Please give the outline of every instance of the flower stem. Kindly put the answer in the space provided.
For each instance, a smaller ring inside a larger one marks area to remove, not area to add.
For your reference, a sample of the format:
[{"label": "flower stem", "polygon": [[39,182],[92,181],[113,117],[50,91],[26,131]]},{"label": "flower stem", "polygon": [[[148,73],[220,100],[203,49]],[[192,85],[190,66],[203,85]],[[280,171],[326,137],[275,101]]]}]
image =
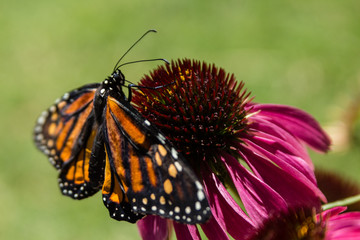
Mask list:
[{"label": "flower stem", "polygon": [[323,210],[327,210],[334,207],[341,206],[347,206],[357,202],[360,202],[360,194],[350,197],[337,201],[326,204],[322,206]]}]

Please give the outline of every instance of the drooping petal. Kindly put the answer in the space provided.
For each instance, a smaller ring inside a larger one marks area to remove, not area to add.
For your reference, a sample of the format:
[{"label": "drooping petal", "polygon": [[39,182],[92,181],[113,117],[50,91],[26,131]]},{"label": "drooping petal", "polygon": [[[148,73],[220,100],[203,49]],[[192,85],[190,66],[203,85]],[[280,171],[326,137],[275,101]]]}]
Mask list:
[{"label": "drooping petal", "polygon": [[321,218],[328,222],[327,223],[326,228],[327,228],[325,240],[360,240],[360,212],[349,212],[341,214],[340,213],[346,210],[346,207],[335,207],[325,211],[321,213],[321,217],[318,214],[317,218],[318,222]]},{"label": "drooping petal", "polygon": [[200,225],[205,234],[209,240],[220,240],[218,239],[224,240],[229,239],[225,231],[217,222],[214,218],[210,218],[210,220],[209,221],[205,223]]},{"label": "drooping petal", "polygon": [[224,229],[235,239],[243,239],[244,234],[253,228],[251,221],[232,197],[225,187],[219,180],[214,173],[211,173],[210,170],[206,171],[203,170],[202,176],[204,176],[204,182],[205,190],[207,193],[209,204],[211,208],[213,216],[220,226]]},{"label": "drooping petal", "polygon": [[304,111],[289,106],[270,104],[252,104],[252,112],[260,111],[261,116],[267,116],[271,121],[284,128],[291,133],[306,143],[311,147],[316,150],[324,152],[329,150],[330,140],[326,133],[322,130],[320,126],[316,120]]},{"label": "drooping petal", "polygon": [[[242,201],[247,212],[250,218],[253,219],[255,225],[261,224],[263,219],[267,217],[271,212],[286,209],[287,205],[284,199],[269,186],[264,182],[246,169],[234,157],[224,153],[221,159],[226,167]],[[243,158],[243,159],[247,159],[247,156],[241,153]]]},{"label": "drooping petal", "polygon": [[180,223],[178,223],[174,221],[173,223],[177,239],[180,240],[201,240],[201,238],[197,228],[196,225],[187,225]]},{"label": "drooping petal", "polygon": [[[262,156],[262,158],[270,160],[274,164],[278,167],[280,167],[284,173],[287,173],[289,177],[289,181],[299,181],[306,185],[306,187],[312,190],[313,195],[306,195],[311,199],[314,195],[314,194],[324,202],[326,202],[326,198],[318,188],[316,182],[315,176],[311,166],[310,166],[301,158],[295,155],[291,155],[286,153],[283,149],[279,143],[279,140],[272,140],[273,137],[262,133],[260,137],[256,135],[250,136],[243,140],[245,144],[239,145],[239,151],[246,151],[247,148],[250,156],[254,154],[258,155],[253,157],[249,158],[248,165],[253,167],[254,171],[259,175],[259,177],[263,178],[267,175],[269,177],[276,177],[276,174],[269,175],[272,174],[261,165],[267,163],[263,161],[260,165],[259,161],[255,167],[254,164],[256,164],[255,160],[261,160],[263,159],[256,157],[258,156]],[[286,184],[273,184],[278,181],[269,180],[265,181],[274,188],[281,187]]]},{"label": "drooping petal", "polygon": [[349,240],[353,240],[360,239],[360,212],[347,212],[349,213],[344,213],[334,217],[329,220],[327,227],[326,239],[331,239]]},{"label": "drooping petal", "polygon": [[[257,132],[256,134],[247,136],[242,138],[242,141],[247,144],[246,142],[251,142],[251,145],[257,146],[257,147],[265,150],[273,155],[275,157],[270,157],[268,158],[276,164],[278,164],[276,161],[289,164],[293,168],[294,168],[302,174],[313,183],[316,183],[315,175],[314,175],[312,162],[305,161],[302,157],[295,153],[289,151],[288,144],[286,141],[277,138],[271,135],[261,132]],[[252,150],[261,154],[263,154],[257,150],[254,146]]]},{"label": "drooping petal", "polygon": [[[283,163],[281,158],[275,161],[269,161],[278,157],[259,147],[254,152],[254,146],[251,146],[252,143],[248,140],[247,147],[241,147],[240,151],[244,153],[251,161],[251,166],[256,169],[257,173],[261,179],[280,195],[286,202],[288,206],[310,206],[318,208],[320,207],[320,197],[324,202],[326,199],[316,185],[316,184],[310,181],[300,172],[285,161]],[[262,153],[258,155],[256,152]],[[281,165],[276,163],[281,162]]]},{"label": "drooping petal", "polygon": [[[340,206],[338,207],[331,208],[327,210],[326,210],[321,213],[321,218],[326,219],[328,219],[339,214],[347,209],[348,208]],[[318,222],[320,219],[320,215],[318,215],[317,218]]]},{"label": "drooping petal", "polygon": [[148,215],[142,219],[137,222],[137,225],[141,236],[143,240],[164,240],[168,239],[169,235],[169,229],[168,220],[154,215]]},{"label": "drooping petal", "polygon": [[[284,152],[298,156],[304,159],[308,164],[308,165],[313,166],[312,160],[311,160],[306,148],[304,146],[303,142],[302,142],[292,134],[282,127],[270,121],[259,113],[251,116],[249,119],[252,122],[249,125],[250,137],[252,132],[255,136],[262,136],[269,139],[272,139],[273,141],[271,144],[279,150]],[[249,134],[245,136],[239,136],[245,138],[249,137]]]},{"label": "drooping petal", "polygon": [[288,143],[271,135],[260,132],[255,135],[250,135],[245,138],[242,138],[245,144],[245,145],[250,144],[249,148],[259,154],[264,155],[263,151],[267,152],[267,158],[276,164],[283,164],[288,165],[294,168],[310,181],[315,184],[316,180],[315,175],[313,171],[313,164],[306,161],[299,155],[288,151]]}]

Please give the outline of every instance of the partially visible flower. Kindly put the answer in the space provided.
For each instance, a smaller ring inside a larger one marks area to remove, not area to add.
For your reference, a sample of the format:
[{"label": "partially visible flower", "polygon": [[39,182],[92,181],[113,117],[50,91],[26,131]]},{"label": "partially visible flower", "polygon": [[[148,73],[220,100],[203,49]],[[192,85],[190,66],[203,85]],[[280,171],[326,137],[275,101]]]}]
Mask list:
[{"label": "partially visible flower", "polygon": [[[248,229],[253,229],[276,210],[283,211],[293,206],[310,206],[320,210],[320,200],[326,202],[325,198],[317,186],[313,171],[313,166],[304,144],[323,153],[329,149],[330,141],[319,125],[310,115],[296,108],[280,105],[252,103],[250,95],[244,88],[244,83],[237,83],[233,75],[226,74],[224,70],[202,63],[185,59],[174,62],[170,66],[160,67],[142,79],[141,84],[147,87],[166,86],[155,91],[142,88],[141,91],[136,92],[133,100],[138,110],[150,121],[156,125],[185,157],[203,183],[213,216],[207,223],[200,225],[205,234],[211,239],[227,239],[229,234],[236,239],[242,239]],[[179,239],[200,239],[197,226],[174,223],[175,233]],[[145,225],[146,218],[137,223],[141,232],[150,231],[155,225],[156,216]],[[161,223],[162,228],[168,228],[167,221]]]},{"label": "partially visible flower", "polygon": [[[315,173],[319,189],[321,190],[326,197],[328,202],[334,202],[346,199],[360,194],[360,186],[354,182],[344,176],[331,171],[322,169],[316,168]],[[360,201],[356,201],[346,204],[348,211],[360,211]]]},{"label": "partially visible flower", "polygon": [[344,207],[336,207],[331,209],[330,209],[321,213],[321,216],[317,215],[317,221],[323,219],[328,222],[326,222],[326,227],[325,240],[360,240],[360,212],[349,212],[341,214],[340,213],[347,209]]},{"label": "partially visible flower", "polygon": [[351,212],[340,214],[342,212],[347,208],[345,207],[335,207],[326,211],[316,214],[316,210],[308,207],[302,208],[297,208],[289,209],[283,212],[276,212],[263,221],[263,223],[257,226],[256,229],[250,229],[248,236],[244,237],[245,240],[277,240],[281,239],[288,240],[352,240],[360,239],[360,212]]}]

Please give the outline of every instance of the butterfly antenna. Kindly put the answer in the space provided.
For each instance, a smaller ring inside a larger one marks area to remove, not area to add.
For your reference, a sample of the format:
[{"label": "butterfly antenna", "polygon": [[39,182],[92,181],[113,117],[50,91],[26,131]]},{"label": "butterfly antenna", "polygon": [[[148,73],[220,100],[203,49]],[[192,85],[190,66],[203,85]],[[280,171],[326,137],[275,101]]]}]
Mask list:
[{"label": "butterfly antenna", "polygon": [[120,67],[122,65],[118,66],[118,65],[121,61],[134,46],[140,41],[148,34],[151,32],[152,32],[156,33],[157,31],[153,29],[151,29],[147,31],[131,46],[126,52],[125,52],[117,62],[113,70],[114,71]]},{"label": "butterfly antenna", "polygon": [[119,66],[118,65],[116,69],[118,69],[123,66],[126,65],[136,63],[144,62],[157,61],[161,61],[165,62],[165,63],[170,65],[170,62],[167,60],[163,58],[156,58],[154,59],[149,59],[139,60],[128,62],[121,64]]}]

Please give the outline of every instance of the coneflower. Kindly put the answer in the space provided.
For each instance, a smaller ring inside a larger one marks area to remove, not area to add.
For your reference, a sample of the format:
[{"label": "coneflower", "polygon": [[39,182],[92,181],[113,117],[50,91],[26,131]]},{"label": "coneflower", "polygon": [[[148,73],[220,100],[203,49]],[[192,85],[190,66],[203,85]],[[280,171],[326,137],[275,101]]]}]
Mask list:
[{"label": "coneflower", "polygon": [[[141,85],[147,87],[166,86],[155,91],[143,88],[134,94],[133,101],[137,108],[146,118],[157,126],[184,156],[204,185],[213,217],[207,223],[199,225],[209,239],[228,239],[228,234],[237,239],[242,239],[249,229],[254,229],[275,211],[270,206],[276,204],[278,211],[284,211],[293,205],[320,209],[320,203],[327,200],[317,187],[312,164],[304,144],[322,153],[329,149],[330,141],[328,137],[315,120],[308,114],[296,108],[280,105],[253,103],[250,94],[244,88],[244,82],[238,83],[233,75],[227,74],[223,69],[204,63],[185,59],[174,62],[169,66],[161,66],[141,80]],[[151,239],[165,239],[158,236],[156,232],[169,233],[168,228],[172,222],[155,216],[149,216],[138,222],[140,232]],[[177,239],[200,239],[197,225],[185,225],[173,222]]]},{"label": "coneflower", "polygon": [[347,207],[335,207],[325,211],[317,213],[315,209],[308,207],[303,208],[298,207],[296,208],[291,208],[282,212],[275,212],[266,218],[262,223],[255,227],[257,229],[250,228],[249,234],[242,239],[249,240],[330,240],[353,240],[360,239],[360,212],[349,212],[341,214]]}]

